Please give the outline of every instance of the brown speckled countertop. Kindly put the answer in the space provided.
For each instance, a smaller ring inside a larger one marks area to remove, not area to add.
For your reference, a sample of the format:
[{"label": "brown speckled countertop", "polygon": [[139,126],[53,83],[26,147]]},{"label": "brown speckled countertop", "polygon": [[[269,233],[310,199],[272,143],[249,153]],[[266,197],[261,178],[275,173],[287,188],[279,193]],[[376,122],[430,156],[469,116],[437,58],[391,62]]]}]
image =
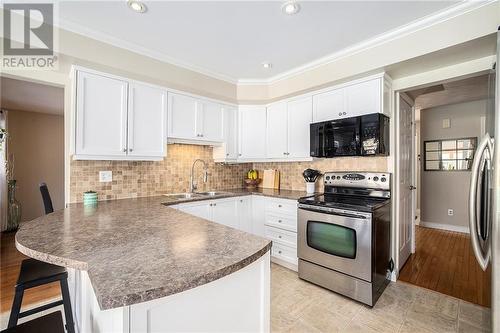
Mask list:
[{"label": "brown speckled countertop", "polygon": [[[19,251],[32,258],[59,265],[87,271],[100,307],[104,310],[133,304],[163,297],[184,291],[210,282],[232,273],[250,264],[270,250],[271,242],[262,238],[193,216],[162,205],[165,200],[164,196],[98,202],[98,208],[85,207],[81,204],[72,204],[67,208],[22,224],[16,235],[16,245]],[[232,190],[233,195],[237,195],[237,190]]]}]

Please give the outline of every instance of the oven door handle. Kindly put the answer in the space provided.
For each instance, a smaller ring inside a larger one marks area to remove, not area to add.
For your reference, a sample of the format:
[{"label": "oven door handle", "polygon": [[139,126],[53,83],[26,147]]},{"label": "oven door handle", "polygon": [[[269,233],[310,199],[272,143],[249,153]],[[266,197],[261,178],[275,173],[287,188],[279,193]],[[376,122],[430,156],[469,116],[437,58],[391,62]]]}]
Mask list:
[{"label": "oven door handle", "polygon": [[329,209],[322,210],[317,208],[309,207],[307,206],[309,205],[300,205],[299,203],[299,209],[301,209],[313,212],[318,213],[333,215],[351,218],[360,219],[367,219],[368,217],[364,215],[344,212],[333,210],[327,210]]}]

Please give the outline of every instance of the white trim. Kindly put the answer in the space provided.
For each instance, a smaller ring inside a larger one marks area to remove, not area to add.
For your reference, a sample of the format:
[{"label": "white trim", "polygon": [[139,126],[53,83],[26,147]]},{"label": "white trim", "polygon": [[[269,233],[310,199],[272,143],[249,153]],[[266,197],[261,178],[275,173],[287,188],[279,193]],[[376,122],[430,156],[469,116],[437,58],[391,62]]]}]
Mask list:
[{"label": "white trim", "polygon": [[420,221],[420,226],[429,228],[445,230],[449,231],[465,233],[470,234],[469,227],[465,226],[458,226],[440,223],[437,223]]},{"label": "white trim", "polygon": [[237,79],[215,71],[179,60],[157,51],[152,50],[128,41],[121,39],[112,36],[67,20],[60,18],[56,26],[61,29],[86,36],[90,38],[158,60],[223,81],[238,85],[270,85],[275,83],[314,69],[340,59],[351,56],[355,54],[396,39],[404,37],[411,33],[424,29],[482,7],[488,5],[497,0],[489,0],[485,1],[463,1],[457,5],[447,8],[424,17],[344,49],[274,76],[266,79]]}]

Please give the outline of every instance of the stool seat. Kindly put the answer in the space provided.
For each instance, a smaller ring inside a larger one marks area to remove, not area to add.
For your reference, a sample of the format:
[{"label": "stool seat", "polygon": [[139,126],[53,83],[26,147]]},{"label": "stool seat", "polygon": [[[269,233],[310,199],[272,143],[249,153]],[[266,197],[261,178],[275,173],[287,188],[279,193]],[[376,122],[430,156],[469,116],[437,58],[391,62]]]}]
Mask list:
[{"label": "stool seat", "polygon": [[45,333],[49,332],[54,333],[65,333],[62,317],[61,311],[56,311],[51,313],[35,319],[29,321],[7,329],[0,332],[2,333]]},{"label": "stool seat", "polygon": [[58,280],[60,276],[67,274],[65,268],[63,267],[47,263],[30,258],[23,260],[21,266],[19,276],[17,281],[17,285],[29,283],[51,278],[54,278],[54,280]]}]

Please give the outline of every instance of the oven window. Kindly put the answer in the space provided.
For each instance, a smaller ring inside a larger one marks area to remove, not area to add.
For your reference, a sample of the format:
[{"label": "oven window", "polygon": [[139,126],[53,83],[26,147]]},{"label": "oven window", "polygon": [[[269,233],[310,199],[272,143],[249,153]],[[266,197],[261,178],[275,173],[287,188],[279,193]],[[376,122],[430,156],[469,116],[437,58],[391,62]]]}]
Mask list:
[{"label": "oven window", "polygon": [[356,231],[353,229],[333,224],[316,221],[307,221],[307,242],[308,246],[315,249],[332,255],[353,259],[356,257]]}]

